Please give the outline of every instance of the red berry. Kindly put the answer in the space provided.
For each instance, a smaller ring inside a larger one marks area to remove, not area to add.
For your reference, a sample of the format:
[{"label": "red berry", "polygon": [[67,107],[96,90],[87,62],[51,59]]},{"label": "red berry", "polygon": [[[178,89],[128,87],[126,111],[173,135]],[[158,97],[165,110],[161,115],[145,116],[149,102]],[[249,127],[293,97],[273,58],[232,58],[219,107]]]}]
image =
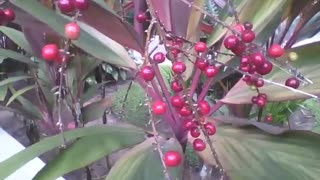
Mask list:
[{"label": "red berry", "polygon": [[247,82],[251,81],[251,77],[247,75],[246,75],[241,79],[245,82]]},{"label": "red berry", "polygon": [[174,58],[176,58],[180,52],[178,51],[180,50],[175,49],[171,49],[171,52]]},{"label": "red berry", "polygon": [[260,98],[267,100],[267,94],[263,93],[259,93],[258,96],[258,98],[262,99]]},{"label": "red berry", "polygon": [[199,128],[195,127],[193,127],[192,129],[191,127],[190,134],[193,138],[196,138],[200,136],[200,132]]},{"label": "red berry", "polygon": [[182,158],[179,152],[175,151],[167,151],[163,156],[163,160],[166,166],[169,167],[175,167],[181,164]]},{"label": "red berry", "polygon": [[255,33],[251,30],[245,30],[242,34],[242,36],[241,37],[243,42],[247,43],[251,43],[255,38]]},{"label": "red berry", "polygon": [[2,22],[3,23],[5,20],[6,22],[6,16],[3,10],[0,9],[0,26]]},{"label": "red berry", "polygon": [[181,74],[186,70],[186,66],[185,63],[178,61],[177,61],[173,63],[172,67],[172,71],[177,74]]},{"label": "red berry", "polygon": [[251,99],[251,101],[254,105],[255,103],[256,105],[258,98],[257,96],[253,96]]},{"label": "red berry", "polygon": [[286,86],[296,89],[300,86],[300,82],[297,78],[293,77],[289,78],[288,78],[285,83]]},{"label": "red berry", "polygon": [[139,23],[143,23],[146,22],[147,18],[146,14],[144,13],[140,13],[136,15],[136,19]]},{"label": "red berry", "polygon": [[247,30],[251,30],[253,27],[252,23],[248,22],[245,22],[244,24],[244,28]]},{"label": "red berry", "polygon": [[195,63],[196,67],[200,69],[201,70],[205,70],[209,65],[208,61],[201,59],[198,58]]},{"label": "red berry", "polygon": [[186,117],[192,115],[192,111],[188,106],[184,106],[179,110],[179,114],[184,117]]},{"label": "red berry", "polygon": [[258,79],[255,83],[255,86],[259,88],[259,87],[263,87],[264,85],[264,81],[262,79]]},{"label": "red berry", "polygon": [[151,66],[147,65],[143,67],[140,69],[140,75],[145,81],[149,81],[153,80],[154,76],[155,76],[155,72],[153,68]]},{"label": "red berry", "polygon": [[183,90],[183,86],[182,85],[179,81],[175,80],[173,81],[172,81],[170,85],[172,90],[172,91],[177,92],[179,92]]},{"label": "red berry", "polygon": [[256,103],[258,107],[262,108],[263,107],[266,105],[266,99],[262,98],[258,98]]},{"label": "red berry", "polygon": [[216,132],[216,127],[213,123],[209,122],[206,122],[208,123],[204,124],[204,127],[208,135],[214,135]]},{"label": "red berry", "polygon": [[89,0],[73,0],[74,6],[79,10],[85,10],[89,8]]},{"label": "red berry", "polygon": [[200,101],[198,103],[198,110],[201,115],[205,115],[209,114],[210,110],[210,106],[208,102],[204,100]]},{"label": "red berry", "polygon": [[242,66],[241,64],[239,69],[244,72],[249,72],[250,68],[250,66],[248,65],[243,66],[243,64]]},{"label": "red berry", "polygon": [[65,25],[65,37],[71,40],[77,40],[80,36],[80,28],[78,24],[74,22],[72,22]]},{"label": "red berry", "polygon": [[238,44],[239,40],[237,36],[233,35],[230,35],[224,39],[224,44],[225,48],[230,50],[232,49]]},{"label": "red berry", "polygon": [[47,44],[49,45],[45,45],[42,49],[42,58],[48,61],[53,61],[58,59],[59,55],[59,49],[57,45],[55,44]]},{"label": "red berry", "polygon": [[240,58],[240,64],[243,65],[247,65],[251,63],[251,59],[250,56],[244,55]]},{"label": "red berry", "polygon": [[165,56],[162,52],[158,52],[156,53],[155,53],[153,57],[153,61],[156,63],[161,63],[165,61]]},{"label": "red berry", "polygon": [[252,64],[251,63],[250,68],[248,72],[250,74],[254,74],[256,71],[257,70],[256,65]]},{"label": "red berry", "polygon": [[218,68],[216,66],[212,65],[211,65],[207,67],[204,71],[205,76],[209,78],[216,76],[218,73]]},{"label": "red berry", "polygon": [[157,100],[158,101],[154,101],[152,104],[152,112],[157,115],[161,115],[165,113],[167,108],[166,109],[166,105],[163,101]]},{"label": "red berry", "polygon": [[75,9],[74,3],[72,1],[74,0],[58,0],[57,5],[60,10],[62,13],[66,13],[73,12]]},{"label": "red berry", "polygon": [[183,125],[184,130],[191,130],[191,128],[196,127],[196,124],[191,120],[184,120]]},{"label": "red berry", "polygon": [[15,12],[11,9],[4,9],[3,12],[5,15],[6,22],[7,20],[9,22],[14,20],[15,18]]},{"label": "red berry", "polygon": [[181,108],[185,105],[185,101],[184,100],[181,96],[177,95],[171,97],[171,102],[172,106],[177,108]]},{"label": "red berry", "polygon": [[246,47],[244,43],[240,42],[235,46],[235,47],[230,50],[236,55],[239,56],[241,56],[246,49]]},{"label": "red berry", "polygon": [[284,53],[284,49],[278,44],[273,44],[268,50],[268,55],[271,57],[276,58],[281,57]]},{"label": "red berry", "polygon": [[195,51],[199,53],[204,52],[206,51],[207,47],[207,45],[203,42],[197,42],[194,46]]},{"label": "red berry", "polygon": [[241,34],[245,31],[243,30],[245,30],[243,25],[239,23],[239,24],[234,25],[233,28],[235,30]]},{"label": "red berry", "polygon": [[269,74],[272,70],[273,66],[272,63],[271,63],[268,61],[267,61],[263,63],[263,65],[257,68],[257,72],[261,75],[265,75]]},{"label": "red berry", "polygon": [[206,147],[206,145],[202,139],[194,139],[193,144],[193,146],[194,150],[199,151],[203,151]]},{"label": "red berry", "polygon": [[272,122],[273,118],[271,114],[269,114],[265,116],[264,121],[264,122],[268,123]]},{"label": "red berry", "polygon": [[265,61],[266,61],[264,55],[259,52],[255,52],[257,53],[250,54],[252,55],[250,56],[252,60],[252,62],[256,67],[260,67],[260,66],[264,65]]}]

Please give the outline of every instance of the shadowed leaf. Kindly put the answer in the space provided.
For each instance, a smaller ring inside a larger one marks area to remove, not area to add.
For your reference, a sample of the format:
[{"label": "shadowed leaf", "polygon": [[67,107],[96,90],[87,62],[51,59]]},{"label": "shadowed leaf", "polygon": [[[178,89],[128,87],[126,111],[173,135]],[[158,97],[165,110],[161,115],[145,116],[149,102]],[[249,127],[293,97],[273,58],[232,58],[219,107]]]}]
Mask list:
[{"label": "shadowed leaf", "polygon": [[112,105],[112,99],[108,98],[101,100],[90,104],[82,108],[83,121],[86,123],[90,121],[96,120],[102,118],[103,115],[107,108],[111,107]]}]

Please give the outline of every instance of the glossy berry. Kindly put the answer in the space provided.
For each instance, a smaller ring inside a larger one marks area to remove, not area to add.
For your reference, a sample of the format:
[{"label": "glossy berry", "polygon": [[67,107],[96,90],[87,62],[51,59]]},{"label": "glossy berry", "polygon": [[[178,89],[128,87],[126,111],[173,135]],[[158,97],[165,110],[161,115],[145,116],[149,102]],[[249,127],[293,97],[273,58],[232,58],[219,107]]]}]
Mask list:
[{"label": "glossy berry", "polygon": [[232,28],[241,34],[245,31],[243,30],[245,30],[243,25],[239,23],[239,24],[234,25]]},{"label": "glossy berry", "polygon": [[241,56],[240,60],[240,64],[243,65],[247,65],[251,63],[251,59],[250,56],[244,55],[242,56]]},{"label": "glossy berry", "polygon": [[88,9],[89,7],[89,0],[73,0],[74,6],[79,10],[83,10],[81,11]]},{"label": "glossy berry", "polygon": [[182,85],[179,81],[175,80],[171,82],[170,86],[173,92],[179,92],[183,90],[183,86]]},{"label": "glossy berry", "polygon": [[198,111],[201,115],[205,115],[209,114],[210,110],[210,106],[208,102],[204,100],[200,101],[199,100],[197,107],[198,105]]},{"label": "glossy berry", "polygon": [[155,72],[153,68],[151,66],[147,65],[143,67],[142,67],[140,71],[140,75],[145,81],[149,81],[153,80],[154,76],[155,76]]},{"label": "glossy berry", "polygon": [[239,42],[235,47],[230,50],[235,54],[235,55],[240,56],[243,54],[246,49],[246,47],[244,43],[243,42]]},{"label": "glossy berry", "polygon": [[253,96],[251,99],[251,102],[254,104],[256,104],[258,100],[258,97],[257,96]]},{"label": "glossy berry", "polygon": [[258,89],[259,88],[264,86],[264,81],[262,79],[258,79],[255,83],[255,85]]},{"label": "glossy berry", "polygon": [[185,101],[184,100],[181,96],[177,95],[171,97],[171,102],[172,106],[177,108],[181,108],[185,105]]},{"label": "glossy berry", "polygon": [[180,53],[178,49],[172,49],[170,50],[174,58],[176,58],[178,55]]},{"label": "glossy berry", "polygon": [[247,30],[251,30],[253,27],[252,23],[248,22],[245,22],[244,24],[244,28]]},{"label": "glossy berry", "polygon": [[59,55],[59,49],[57,45],[55,44],[47,44],[49,45],[45,45],[42,49],[42,58],[48,61],[53,61],[58,59]]},{"label": "glossy berry", "polygon": [[4,9],[3,12],[5,15],[5,17],[6,21],[10,22],[14,20],[15,18],[15,12],[11,9],[7,8],[9,9]]},{"label": "glossy berry", "polygon": [[70,22],[72,23],[69,23],[65,25],[65,29],[64,34],[65,32],[65,37],[71,40],[77,40],[80,36],[80,29],[79,25],[75,22]]},{"label": "glossy berry", "polygon": [[165,61],[165,56],[162,52],[158,52],[156,53],[155,53],[153,57],[153,61],[156,63],[161,63]]},{"label": "glossy berry", "polygon": [[248,72],[250,74],[254,74],[255,73],[257,69],[256,65],[252,64],[251,63],[250,68]]},{"label": "glossy berry", "polygon": [[257,68],[257,72],[261,75],[265,75],[269,74],[272,70],[273,66],[272,63],[268,62],[270,61],[265,61],[262,66],[261,66]]},{"label": "glossy berry", "polygon": [[225,48],[230,50],[232,49],[238,44],[239,40],[237,36],[233,35],[230,35],[225,38],[223,43],[224,43]]},{"label": "glossy berry", "polygon": [[256,67],[260,67],[260,66],[264,65],[265,61],[266,61],[264,55],[262,53],[258,52],[251,54],[251,56],[250,56],[252,60],[252,62]]},{"label": "glossy berry", "polygon": [[196,67],[200,69],[201,70],[205,70],[209,65],[208,61],[201,59],[198,58],[195,63]]},{"label": "glossy berry", "polygon": [[74,5],[73,0],[58,0],[57,5],[59,9],[62,13],[69,13],[74,11],[75,10],[75,6]]},{"label": "glossy berry", "polygon": [[278,44],[273,44],[268,50],[268,55],[271,57],[276,58],[281,57],[284,53],[284,49]]},{"label": "glossy berry", "polygon": [[209,122],[208,122],[204,124],[204,127],[208,135],[214,135],[216,132],[216,127],[213,123]]},{"label": "glossy berry", "polygon": [[179,110],[179,114],[184,117],[186,117],[192,115],[192,111],[188,106],[184,106]]},{"label": "glossy berry", "polygon": [[264,121],[264,122],[268,123],[272,122],[273,118],[271,114],[269,114],[265,116]]},{"label": "glossy berry", "polygon": [[177,61],[173,63],[172,67],[172,71],[177,74],[181,74],[186,70],[186,66],[185,63],[184,63],[180,61]]},{"label": "glossy berry", "polygon": [[288,78],[285,83],[286,86],[296,89],[300,86],[300,82],[299,79],[298,79],[294,77],[290,77],[292,78]]},{"label": "glossy berry", "polygon": [[255,33],[251,30],[246,30],[243,32],[241,37],[243,42],[246,43],[251,43],[255,38]]},{"label": "glossy berry", "polygon": [[218,73],[218,68],[216,66],[212,65],[211,65],[207,67],[204,71],[205,76],[209,78],[216,76]]},{"label": "glossy berry", "polygon": [[183,129],[186,130],[190,130],[194,127],[196,127],[196,125],[192,120],[188,119],[186,120],[184,120],[183,123]]},{"label": "glossy berry", "polygon": [[140,13],[136,15],[136,18],[137,22],[142,23],[146,22],[147,18],[146,14],[144,13]]},{"label": "glossy berry", "polygon": [[263,93],[259,93],[257,97],[261,99],[261,98],[267,100],[267,94]]},{"label": "glossy berry", "polygon": [[250,66],[248,65],[240,65],[240,66],[239,70],[245,72],[249,72],[250,68]]},{"label": "glossy berry", "polygon": [[190,134],[193,138],[196,138],[200,136],[200,132],[199,128],[195,127],[193,127],[192,129],[191,127]]},{"label": "glossy berry", "polygon": [[194,46],[195,51],[199,53],[204,52],[206,51],[207,47],[207,45],[203,42],[197,42]]},{"label": "glossy berry", "polygon": [[194,139],[193,144],[193,146],[194,150],[199,151],[203,151],[206,147],[206,146],[205,142],[201,139]]},{"label": "glossy berry", "polygon": [[152,104],[152,112],[157,115],[161,115],[165,113],[167,108],[165,103],[163,101],[157,100],[158,101],[154,101]]},{"label": "glossy berry", "polygon": [[176,151],[167,151],[163,156],[163,160],[166,166],[169,167],[175,167],[181,164],[182,158],[180,153]]},{"label": "glossy berry", "polygon": [[258,98],[256,103],[259,108],[263,108],[266,104],[266,99],[260,98]]}]

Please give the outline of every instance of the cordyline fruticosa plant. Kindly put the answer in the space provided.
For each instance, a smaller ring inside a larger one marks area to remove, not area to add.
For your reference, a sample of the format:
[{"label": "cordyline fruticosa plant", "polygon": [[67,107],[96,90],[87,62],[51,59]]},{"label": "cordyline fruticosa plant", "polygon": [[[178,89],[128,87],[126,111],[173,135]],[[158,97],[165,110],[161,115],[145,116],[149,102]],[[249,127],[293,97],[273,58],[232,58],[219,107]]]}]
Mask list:
[{"label": "cordyline fruticosa plant", "polygon": [[[319,42],[291,48],[296,42],[314,36],[319,28],[319,16],[320,2],[303,0],[266,0],[262,1],[252,0],[136,0],[132,1],[84,0],[27,0],[11,0],[3,5],[16,9],[14,12],[5,8],[0,14],[3,26],[16,17],[13,22],[21,26],[22,31],[2,26],[0,30],[21,49],[21,54],[4,47],[0,50],[1,56],[20,61],[26,64],[23,76],[14,76],[8,73],[3,76],[1,83],[3,107],[21,114],[27,119],[38,120],[47,127],[60,134],[46,138],[0,163],[0,179],[5,178],[30,160],[58,146],[62,146],[63,150],[36,175],[34,179],[54,179],[69,172],[86,166],[117,150],[131,147],[113,166],[107,176],[107,180],[130,179],[134,180],[167,179],[187,179],[183,174],[184,153],[188,142],[206,164],[216,168],[214,176],[209,175],[209,179],[217,178],[246,179],[316,179],[320,173],[319,162],[320,136],[310,131],[297,131],[290,128],[273,126],[267,123],[272,121],[273,115],[268,105],[276,102],[309,98],[318,99],[319,87],[319,72],[318,53],[320,49]],[[85,127],[86,123],[105,115],[106,108],[110,106],[110,100],[102,96],[102,100],[92,102],[92,97],[105,82],[94,85],[88,83],[88,78],[103,61],[126,70],[145,91],[146,101],[150,114],[149,128],[142,129],[128,125],[106,125],[99,127]],[[216,83],[223,84],[222,79],[235,73],[243,75],[232,88],[223,86],[225,91],[223,99],[214,99],[212,105],[208,101],[208,92]],[[167,59],[172,62],[172,78],[170,84],[166,84],[158,66]],[[141,52],[143,63],[137,66],[129,55],[134,51]],[[217,111],[226,104],[234,116],[217,116]],[[218,16],[206,11],[208,4],[217,6],[219,10]],[[67,118],[73,119],[74,125],[69,132],[63,126],[69,122]],[[134,12],[133,27],[126,21],[132,10]],[[156,36],[161,39],[155,48],[149,45]],[[164,134],[158,124],[165,124],[167,128]],[[166,52],[158,51],[158,46],[165,46]],[[68,117],[64,111],[70,111],[72,115]],[[238,125],[231,127],[226,124]]]}]

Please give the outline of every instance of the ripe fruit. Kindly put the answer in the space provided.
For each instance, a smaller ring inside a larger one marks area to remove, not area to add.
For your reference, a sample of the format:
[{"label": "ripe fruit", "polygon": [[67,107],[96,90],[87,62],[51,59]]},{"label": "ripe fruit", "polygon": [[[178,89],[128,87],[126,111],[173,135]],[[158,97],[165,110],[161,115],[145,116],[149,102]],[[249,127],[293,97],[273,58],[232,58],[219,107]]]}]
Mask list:
[{"label": "ripe fruit", "polygon": [[196,62],[195,63],[196,67],[200,69],[201,70],[205,70],[209,65],[208,61],[201,59],[197,58]]},{"label": "ripe fruit", "polygon": [[3,23],[5,20],[6,22],[6,16],[3,10],[0,9],[0,26],[2,22]]},{"label": "ripe fruit", "polygon": [[9,22],[14,20],[15,18],[15,12],[11,9],[4,9],[3,12],[5,15],[6,22],[7,20]]},{"label": "ripe fruit", "polygon": [[216,132],[216,128],[214,124],[210,122],[206,122],[208,123],[204,124],[204,127],[208,135],[214,135]]},{"label": "ripe fruit", "polygon": [[209,114],[210,110],[210,106],[208,102],[204,100],[200,101],[198,103],[198,110],[201,115],[205,115]]},{"label": "ripe fruit", "polygon": [[241,37],[243,42],[247,43],[251,43],[255,38],[255,33],[251,30],[245,30],[242,34],[242,36]]},{"label": "ripe fruit", "polygon": [[267,123],[272,122],[273,118],[271,114],[269,114],[265,116],[264,121],[265,122]]},{"label": "ripe fruit", "polygon": [[260,108],[264,107],[266,103],[266,99],[262,98],[258,98],[256,103],[259,108],[260,106]]},{"label": "ripe fruit", "polygon": [[265,61],[266,61],[264,55],[262,53],[258,52],[251,54],[251,56],[250,56],[252,60],[252,62],[256,67],[260,67],[260,66],[264,65]]},{"label": "ripe fruit", "polygon": [[194,150],[199,151],[203,151],[206,147],[206,145],[202,139],[194,139],[193,144],[193,146]]},{"label": "ripe fruit", "polygon": [[145,81],[149,81],[153,80],[153,79],[155,75],[155,74],[154,70],[151,66],[147,65],[143,67],[142,67],[140,71],[140,75]]},{"label": "ripe fruit", "polygon": [[207,67],[204,71],[205,76],[209,78],[216,76],[218,73],[218,68],[213,65],[211,65]]},{"label": "ripe fruit", "polygon": [[167,151],[163,156],[163,160],[166,166],[169,167],[175,167],[179,165],[180,164],[181,164],[182,159],[180,153],[176,151]]},{"label": "ripe fruit", "polygon": [[186,70],[186,66],[185,63],[178,61],[177,61],[173,63],[172,67],[172,71],[177,74],[181,74]]},{"label": "ripe fruit", "polygon": [[239,23],[239,24],[234,25],[233,28],[235,30],[241,34],[243,33],[245,29],[243,25]]},{"label": "ripe fruit", "polygon": [[242,65],[241,64],[239,69],[244,72],[249,72],[250,68],[250,66],[248,65],[243,65],[245,66]]},{"label": "ripe fruit", "polygon": [[288,55],[289,60],[292,61],[296,61],[298,58],[298,54],[295,52],[290,52]]},{"label": "ripe fruit", "polygon": [[271,63],[268,61],[267,61],[263,63],[263,65],[257,68],[257,72],[261,75],[265,75],[270,73],[271,72],[273,67],[272,63]]},{"label": "ripe fruit", "polygon": [[203,42],[197,42],[194,47],[195,51],[199,53],[204,52],[206,51],[207,47],[205,43]]},{"label": "ripe fruit", "polygon": [[251,61],[250,56],[244,55],[240,58],[240,64],[243,65],[247,65],[251,63]]},{"label": "ripe fruit", "polygon": [[183,129],[186,130],[192,130],[190,129],[196,126],[196,125],[192,120],[188,119],[189,120],[184,120],[183,125]]},{"label": "ripe fruit", "polygon": [[192,111],[188,106],[184,106],[179,110],[179,114],[184,117],[186,117],[192,115]]},{"label": "ripe fruit", "polygon": [[286,86],[296,89],[300,86],[300,82],[297,78],[293,77],[289,78],[288,78],[285,83]]},{"label": "ripe fruit", "polygon": [[48,61],[53,61],[58,59],[59,55],[59,50],[57,45],[55,44],[49,44],[45,45],[42,49],[42,58]]},{"label": "ripe fruit", "polygon": [[156,53],[155,53],[153,57],[153,61],[156,63],[161,63],[165,61],[165,56],[162,52],[158,52]]},{"label": "ripe fruit", "polygon": [[171,49],[171,52],[174,58],[176,58],[180,52],[179,51],[178,49]]},{"label": "ripe fruit", "polygon": [[153,102],[152,105],[152,112],[157,115],[161,115],[165,113],[166,111],[166,105],[163,101],[157,100]]},{"label": "ripe fruit", "polygon": [[241,56],[246,49],[246,47],[244,43],[243,42],[239,42],[235,47],[230,50],[236,55],[239,56]]},{"label": "ripe fruit", "polygon": [[248,22],[245,22],[244,24],[244,28],[247,30],[251,30],[253,27],[252,23]]},{"label": "ripe fruit", "polygon": [[268,55],[271,57],[276,58],[281,57],[284,53],[284,49],[278,44],[273,44],[268,50]]},{"label": "ripe fruit", "polygon": [[75,9],[74,3],[72,1],[74,0],[58,0],[57,5],[60,10],[62,13],[66,13],[73,12]]},{"label": "ripe fruit", "polygon": [[193,138],[196,138],[200,136],[200,132],[199,128],[195,127],[193,127],[192,129],[191,127],[190,134]]},{"label": "ripe fruit", "polygon": [[171,97],[171,102],[172,106],[177,108],[181,108],[185,105],[185,101],[184,100],[181,96],[177,95]]},{"label": "ripe fruit", "polygon": [[261,98],[266,100],[267,98],[267,94],[263,93],[259,93],[257,97],[261,99]]},{"label": "ripe fruit", "polygon": [[79,10],[85,10],[89,8],[89,0],[73,0],[73,3],[75,7]]},{"label": "ripe fruit", "polygon": [[136,19],[139,23],[143,23],[146,22],[147,18],[146,14],[142,12],[143,13],[140,13],[136,15]]},{"label": "ripe fruit", "polygon": [[257,70],[256,65],[252,64],[250,66],[249,72],[248,70],[249,74],[254,74],[256,71]]},{"label": "ripe fruit", "polygon": [[170,86],[172,90],[172,91],[177,92],[179,92],[183,90],[183,86],[182,85],[179,81],[175,80],[171,82]]},{"label": "ripe fruit", "polygon": [[256,104],[258,100],[258,97],[257,96],[253,96],[251,99],[251,102],[254,104]]},{"label": "ripe fruit", "polygon": [[258,79],[255,83],[255,86],[259,88],[260,87],[264,86],[264,81],[262,79]]},{"label": "ripe fruit", "polygon": [[77,40],[80,36],[80,29],[79,25],[75,22],[72,22],[65,25],[65,37],[71,40]]},{"label": "ripe fruit", "polygon": [[238,44],[239,40],[237,36],[233,35],[230,35],[226,37],[224,41],[224,44],[225,48],[230,50],[232,49]]}]

